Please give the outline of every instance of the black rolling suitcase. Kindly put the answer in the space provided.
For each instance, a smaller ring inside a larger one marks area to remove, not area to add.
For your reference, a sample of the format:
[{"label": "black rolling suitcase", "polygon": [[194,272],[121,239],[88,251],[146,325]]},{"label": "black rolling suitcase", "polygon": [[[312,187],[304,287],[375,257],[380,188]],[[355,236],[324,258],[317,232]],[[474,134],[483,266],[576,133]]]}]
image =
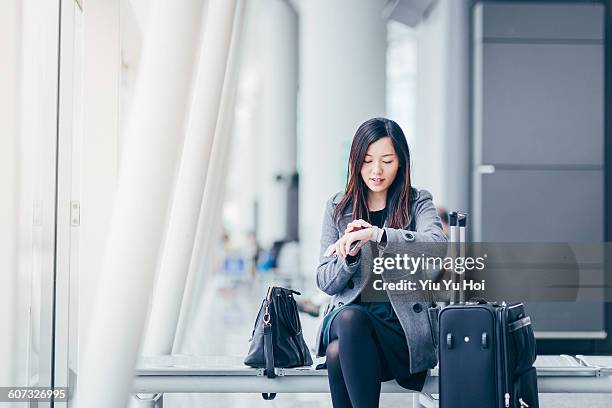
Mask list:
[{"label": "black rolling suitcase", "polygon": [[[489,303],[482,301],[471,303],[464,303],[463,281],[464,276],[451,271],[453,281],[460,283],[458,301],[455,290],[451,296],[451,304],[441,310],[439,317],[439,388],[441,408],[461,408],[468,407],[491,408],[538,408],[537,375],[533,364],[536,358],[536,345],[530,318],[526,314],[522,303],[506,304]],[[450,214],[450,236],[452,256],[465,256],[466,216],[455,212]]]}]

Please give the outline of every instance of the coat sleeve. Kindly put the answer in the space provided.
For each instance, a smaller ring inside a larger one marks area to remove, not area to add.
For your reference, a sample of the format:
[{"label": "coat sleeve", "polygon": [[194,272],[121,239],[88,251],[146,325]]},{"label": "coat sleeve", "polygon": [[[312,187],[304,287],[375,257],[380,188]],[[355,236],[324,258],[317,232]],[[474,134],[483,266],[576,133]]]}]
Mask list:
[{"label": "coat sleeve", "polygon": [[414,209],[415,225],[415,231],[385,227],[384,229],[386,234],[387,242],[386,246],[411,242],[447,242],[447,238],[443,230],[441,222],[434,205],[431,193],[425,190],[420,190]]},{"label": "coat sleeve", "polygon": [[332,198],[327,203],[323,220],[320,244],[319,263],[316,277],[317,285],[321,290],[329,295],[333,295],[342,291],[349,280],[360,266],[360,257],[357,258],[354,263],[347,264],[345,259],[339,256],[334,255],[330,256],[324,256],[324,253],[329,246],[337,241],[340,237],[340,233],[333,220],[333,207]]}]

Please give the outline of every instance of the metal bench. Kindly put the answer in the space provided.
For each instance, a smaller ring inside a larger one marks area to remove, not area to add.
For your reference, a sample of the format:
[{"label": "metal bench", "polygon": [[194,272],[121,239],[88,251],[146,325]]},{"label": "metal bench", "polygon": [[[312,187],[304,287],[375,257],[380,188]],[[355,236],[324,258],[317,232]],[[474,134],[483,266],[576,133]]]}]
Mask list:
[{"label": "metal bench", "polygon": [[[285,369],[276,369],[278,377],[273,379],[265,377],[262,369],[249,368],[243,365],[241,357],[204,357],[180,355],[143,357],[137,367],[133,391],[147,406],[158,408],[163,408],[163,394],[171,393],[329,393],[327,370],[316,370],[312,367]],[[612,356],[561,356],[539,356],[535,364],[538,375],[539,393],[612,393]],[[421,393],[405,389],[394,381],[383,382],[381,389],[382,393],[413,393],[413,407],[438,407],[438,368],[431,369]]]}]

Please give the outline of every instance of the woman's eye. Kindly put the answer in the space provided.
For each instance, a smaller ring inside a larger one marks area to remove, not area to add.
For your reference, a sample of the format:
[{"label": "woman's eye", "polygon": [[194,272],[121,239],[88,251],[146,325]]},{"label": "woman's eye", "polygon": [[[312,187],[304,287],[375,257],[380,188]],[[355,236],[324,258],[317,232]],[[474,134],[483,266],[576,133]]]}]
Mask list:
[{"label": "woman's eye", "polygon": [[371,159],[370,161],[365,161],[363,162],[367,164],[372,163]]},{"label": "woman's eye", "polygon": [[383,161],[383,163],[389,164],[393,162],[394,161]]}]

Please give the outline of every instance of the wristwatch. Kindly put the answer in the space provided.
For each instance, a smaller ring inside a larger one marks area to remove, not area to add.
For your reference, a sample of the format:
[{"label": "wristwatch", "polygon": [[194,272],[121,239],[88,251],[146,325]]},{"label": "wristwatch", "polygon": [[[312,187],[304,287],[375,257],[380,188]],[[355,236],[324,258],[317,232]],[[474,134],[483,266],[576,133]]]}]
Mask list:
[{"label": "wristwatch", "polygon": [[380,242],[379,232],[380,230],[381,229],[376,226],[372,226],[372,231],[370,239],[370,241],[379,242]]}]

